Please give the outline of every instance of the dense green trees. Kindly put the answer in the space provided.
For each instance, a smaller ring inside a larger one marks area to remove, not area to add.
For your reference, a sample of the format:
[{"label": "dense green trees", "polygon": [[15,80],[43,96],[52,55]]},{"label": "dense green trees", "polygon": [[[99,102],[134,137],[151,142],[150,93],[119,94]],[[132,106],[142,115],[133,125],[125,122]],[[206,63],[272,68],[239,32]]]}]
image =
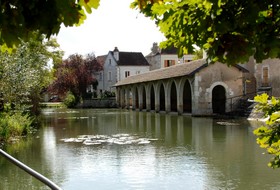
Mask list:
[{"label": "dense green trees", "polygon": [[62,59],[62,53],[58,48],[59,46],[53,38],[49,41],[44,41],[44,36],[37,33],[33,33],[32,36],[28,42],[21,42],[12,54],[8,54],[7,52],[0,52],[0,87],[2,106],[5,105],[5,109],[0,111],[0,138],[8,139],[10,135],[19,135],[23,132],[26,133],[31,124],[33,119],[39,114],[39,103],[41,100],[41,91],[48,86],[52,78],[51,71],[48,64],[52,61],[58,61]]},{"label": "dense green trees", "polygon": [[280,58],[280,5],[279,1],[273,0],[270,1],[266,0],[259,1],[253,0],[162,0],[135,0],[131,7],[139,8],[142,13],[154,20],[167,39],[161,46],[166,46],[173,45],[178,48],[181,55],[185,52],[193,53],[194,49],[194,44],[204,49],[207,53],[209,60],[214,62],[218,61],[229,64],[244,63],[253,55],[258,63],[267,58]]},{"label": "dense green trees", "polygon": [[44,35],[49,38],[53,35],[58,33],[62,24],[63,24],[67,27],[68,26],[80,25],[86,18],[86,13],[91,13],[93,8],[97,8],[99,5],[99,0],[34,0],[24,1],[6,0],[2,0],[0,4],[0,46],[2,50],[7,49],[7,47],[11,48],[21,43],[22,40],[27,41],[32,37],[32,33],[36,31]]},{"label": "dense green trees", "polygon": [[0,89],[4,102],[15,106],[16,109],[26,109],[25,107],[26,105],[31,106],[32,113],[36,114],[38,110],[38,106],[40,95],[42,89],[48,86],[50,82],[51,78],[51,74],[49,64],[51,60],[59,61],[62,57],[62,52],[56,48],[59,46],[54,39],[49,41],[43,41],[44,37],[37,33],[33,33],[33,37],[27,42],[22,41],[22,42],[13,54],[9,54],[5,52],[0,52]]}]

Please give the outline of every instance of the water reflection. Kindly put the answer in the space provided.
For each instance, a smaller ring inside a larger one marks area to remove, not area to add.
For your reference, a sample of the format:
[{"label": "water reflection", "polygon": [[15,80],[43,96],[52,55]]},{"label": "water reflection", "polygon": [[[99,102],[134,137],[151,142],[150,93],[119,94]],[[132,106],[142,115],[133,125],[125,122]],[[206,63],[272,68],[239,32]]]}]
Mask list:
[{"label": "water reflection", "polygon": [[[95,110],[91,109],[81,110],[45,110],[44,120],[44,127],[37,133],[38,138],[32,139],[28,146],[10,153],[56,182],[65,189],[179,189],[275,189],[280,188],[278,180],[278,171],[270,169],[266,165],[269,159],[256,144],[255,137],[252,133],[252,129],[246,120],[214,120],[210,118],[203,118],[131,111],[117,110]],[[24,183],[23,189],[46,189],[38,182],[9,164],[4,160],[0,158],[0,178],[4,180],[0,185],[0,189],[17,189]],[[82,143],[87,139],[94,140],[99,139],[107,143],[101,143],[97,146],[86,146]],[[138,142],[142,140],[147,141],[141,145],[137,143],[113,143],[113,138],[126,142],[134,140]],[[78,143],[66,142],[79,138],[85,138]],[[13,145],[8,148],[12,151]]]}]

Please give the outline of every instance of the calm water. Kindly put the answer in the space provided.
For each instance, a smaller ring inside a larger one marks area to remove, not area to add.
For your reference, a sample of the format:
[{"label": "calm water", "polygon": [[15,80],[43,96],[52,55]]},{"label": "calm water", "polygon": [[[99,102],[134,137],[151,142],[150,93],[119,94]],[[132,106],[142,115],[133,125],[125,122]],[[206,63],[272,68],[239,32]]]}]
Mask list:
[{"label": "calm water", "polygon": [[[269,156],[262,154],[264,150],[260,149],[256,143],[256,137],[252,134],[253,129],[246,120],[230,120],[224,121],[198,117],[182,116],[119,110],[99,110],[87,109],[83,110],[47,109],[44,112],[44,125],[34,138],[27,139],[23,142],[7,147],[7,151],[15,157],[49,178],[65,190],[118,189],[122,190],[137,189],[188,189],[192,190],[249,189],[259,190],[268,189],[280,189],[279,170],[274,170],[267,167]],[[49,189],[38,181],[0,157],[0,190]]]}]

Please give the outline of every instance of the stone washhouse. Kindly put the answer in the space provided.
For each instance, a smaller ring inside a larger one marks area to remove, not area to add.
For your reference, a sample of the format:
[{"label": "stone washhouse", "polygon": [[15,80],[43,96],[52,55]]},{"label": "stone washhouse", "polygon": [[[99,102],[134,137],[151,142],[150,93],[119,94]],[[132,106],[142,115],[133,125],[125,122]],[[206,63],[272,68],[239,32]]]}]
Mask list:
[{"label": "stone washhouse", "polygon": [[217,114],[223,114],[235,111],[238,107],[240,100],[246,96],[246,89],[250,86],[246,84],[247,78],[248,70],[239,65],[232,66],[230,67],[223,63],[208,64],[205,59],[202,59],[182,64],[178,64],[170,67],[155,70],[145,73],[128,77],[115,84],[116,90],[116,98],[118,107],[123,108],[144,111],[166,112],[165,113],[175,112],[179,114],[187,114],[203,116]]}]

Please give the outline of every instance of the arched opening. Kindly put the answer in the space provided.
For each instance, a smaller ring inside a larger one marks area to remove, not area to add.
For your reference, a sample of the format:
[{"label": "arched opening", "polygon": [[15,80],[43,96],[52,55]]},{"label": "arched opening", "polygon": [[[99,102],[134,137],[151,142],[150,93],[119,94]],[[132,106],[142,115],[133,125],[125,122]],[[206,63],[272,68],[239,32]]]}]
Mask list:
[{"label": "arched opening", "polygon": [[170,99],[171,107],[171,111],[175,111],[176,113],[177,109],[177,92],[176,87],[174,81],[171,86]]},{"label": "arched opening", "polygon": [[138,109],[139,109],[139,99],[138,92],[138,88],[135,88],[135,108]]},{"label": "arched opening", "polygon": [[212,91],[212,105],[213,113],[222,114],[226,113],[225,112],[226,99],[225,88],[223,86],[219,85],[218,85],[214,87]]},{"label": "arched opening", "polygon": [[190,113],[192,113],[192,103],[191,88],[189,83],[188,80],[187,80],[184,85],[183,92],[183,112]]},{"label": "arched opening", "polygon": [[155,93],[153,85],[151,87],[150,97],[151,101],[150,100],[151,106],[151,110],[155,110]]},{"label": "arched opening", "polygon": [[165,93],[163,84],[161,84],[160,89],[160,109],[161,111],[165,111]]},{"label": "arched opening", "polygon": [[143,109],[146,109],[146,93],[145,88],[144,86],[142,91],[143,103]]}]

